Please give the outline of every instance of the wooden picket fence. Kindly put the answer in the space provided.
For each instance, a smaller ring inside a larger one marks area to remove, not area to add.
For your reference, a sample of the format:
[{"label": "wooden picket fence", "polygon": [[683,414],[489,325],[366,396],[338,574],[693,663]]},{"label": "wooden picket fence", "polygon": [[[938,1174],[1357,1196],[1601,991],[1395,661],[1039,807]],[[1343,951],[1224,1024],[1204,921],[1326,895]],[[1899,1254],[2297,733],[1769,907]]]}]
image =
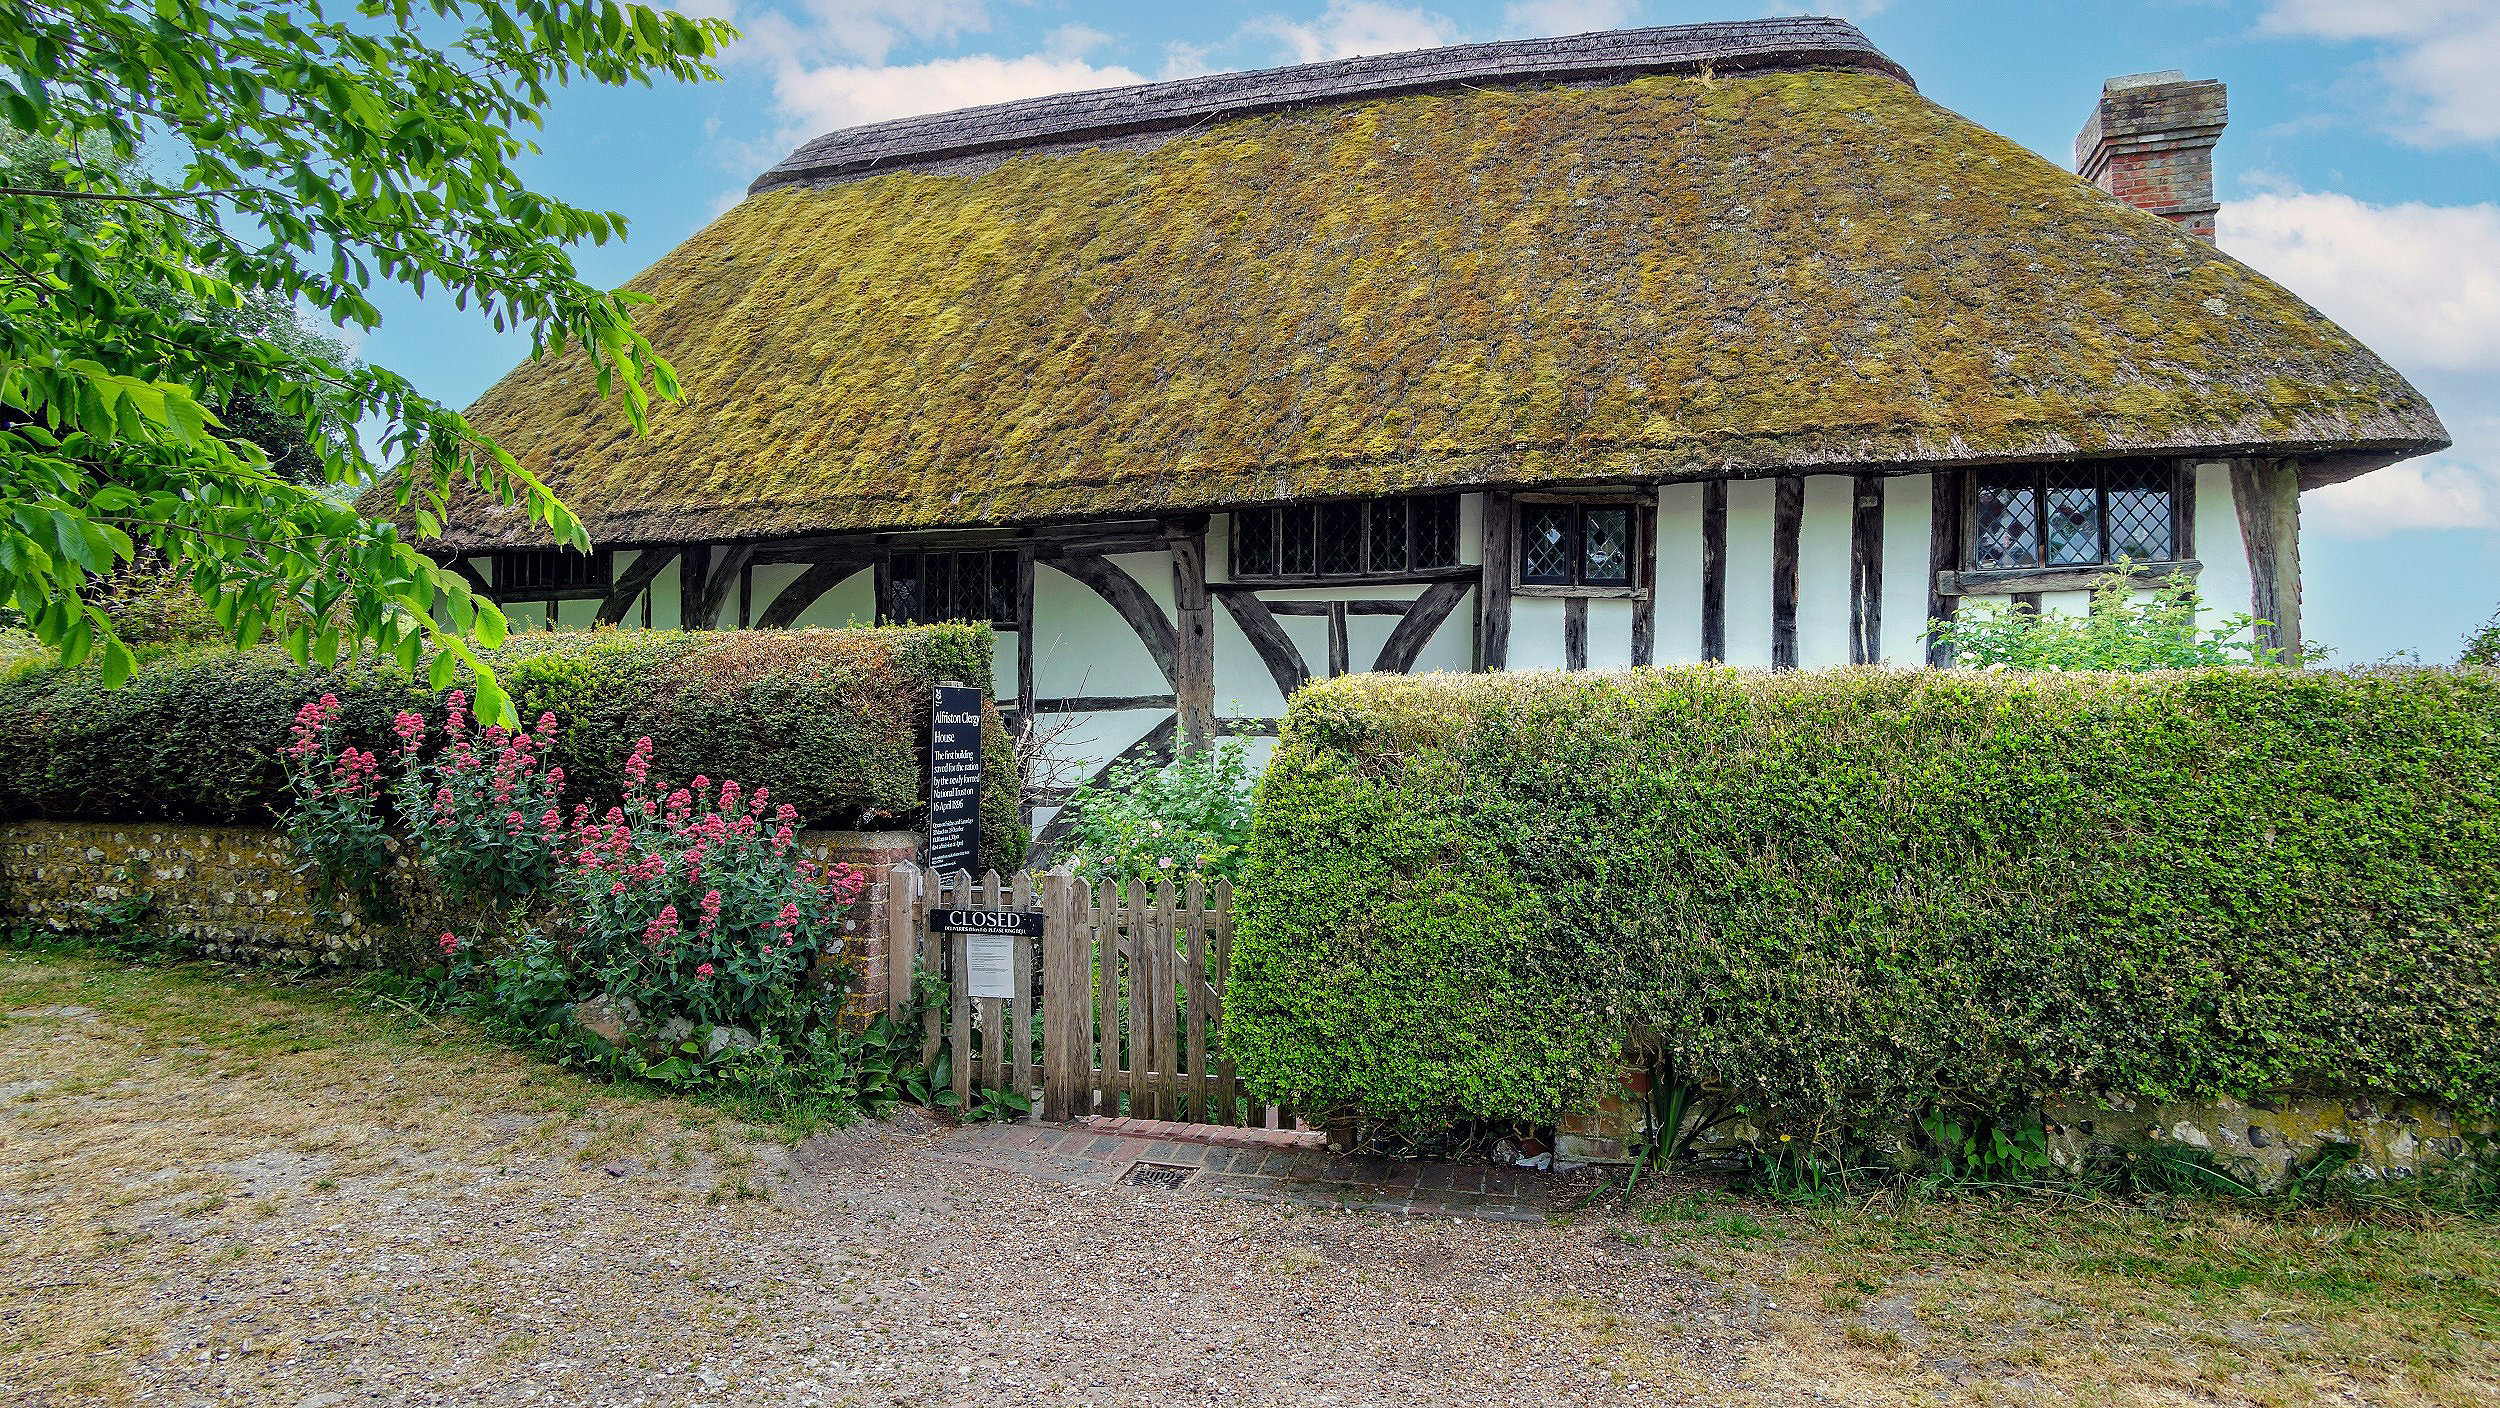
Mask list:
[{"label": "wooden picket fence", "polygon": [[[894,866],[888,876],[889,1000],[898,1019],[910,1005],[918,971],[938,973],[949,983],[950,1011],[924,1011],[923,1059],[932,1059],[942,1043],[951,1049],[953,1090],[964,1108],[984,1089],[1010,1089],[1025,1095],[1048,1120],[1098,1114],[1217,1124],[1294,1126],[1293,1111],[1254,1102],[1222,1050],[1223,994],[1232,952],[1231,894],[1227,883],[1101,888],[1061,870],[1034,875],[931,878],[909,864]],[[1011,998],[979,1000],[967,997],[967,936],[932,931],[932,916],[947,908],[1041,911],[1041,937],[1015,944]]]}]

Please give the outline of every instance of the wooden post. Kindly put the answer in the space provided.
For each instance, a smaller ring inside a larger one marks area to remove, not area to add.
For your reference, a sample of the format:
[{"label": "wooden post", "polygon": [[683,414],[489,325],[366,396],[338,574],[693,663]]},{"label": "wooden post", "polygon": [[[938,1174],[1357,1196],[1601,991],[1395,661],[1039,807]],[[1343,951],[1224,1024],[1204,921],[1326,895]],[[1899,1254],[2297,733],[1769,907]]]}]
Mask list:
[{"label": "wooden post", "polygon": [[1799,666],[1799,653],[1797,617],[1800,574],[1800,550],[1804,486],[1803,476],[1783,475],[1776,479],[1773,536],[1772,630],[1772,668],[1791,671]]},{"label": "wooden post", "polygon": [[678,599],[681,630],[709,630],[714,627],[711,619],[696,620],[701,604],[710,594],[710,573],[713,551],[709,544],[691,544],[682,549]]},{"label": "wooden post", "polygon": [[1702,654],[1705,661],[1720,662],[1726,657],[1727,481],[1714,478],[1703,485],[1702,524]]},{"label": "wooden post", "polygon": [[1885,479],[1881,474],[1863,473],[1854,476],[1850,574],[1850,658],[1852,664],[1868,664],[1882,660],[1881,615],[1882,606]]},{"label": "wooden post", "polygon": [[1582,595],[1565,598],[1564,641],[1566,669],[1581,670],[1587,668],[1587,621],[1588,599]]},{"label": "wooden post", "polygon": [[1101,1114],[1109,1117],[1120,1113],[1121,1036],[1119,994],[1121,959],[1119,937],[1120,920],[1117,885],[1109,881],[1096,896],[1095,924],[1098,937],[1096,964],[1100,1057],[1099,1055]]},{"label": "wooden post", "polygon": [[1200,1123],[1213,1122],[1209,1083],[1210,1064],[1207,1059],[1208,1015],[1205,1001],[1207,954],[1203,917],[1205,896],[1203,880],[1193,875],[1185,889],[1180,919],[1185,937],[1181,964],[1185,999],[1181,1099],[1181,1117]]},{"label": "wooden post", "polygon": [[1931,528],[1927,583],[1927,662],[1931,667],[1944,668],[1954,663],[1950,643],[1937,634],[1939,626],[1950,623],[1958,609],[1960,595],[1943,592],[1944,574],[1960,571],[1961,527],[1965,494],[1965,476],[1962,471],[1938,470],[1931,474]]},{"label": "wooden post", "polygon": [[1206,521],[1202,516],[1168,528],[1173,573],[1175,606],[1175,653],[1173,678],[1180,740],[1183,750],[1200,751],[1211,746],[1216,726],[1213,641],[1213,604],[1206,578]]},{"label": "wooden post", "polygon": [[1327,677],[1334,679],[1350,672],[1350,643],[1348,631],[1348,614],[1345,602],[1330,602],[1326,604],[1327,648]]},{"label": "wooden post", "polygon": [[1219,879],[1214,889],[1208,931],[1212,968],[1209,982],[1212,993],[1210,1016],[1213,1028],[1212,1044],[1222,1054],[1216,1064],[1216,1087],[1219,1102],[1212,1122],[1228,1125],[1257,1123],[1246,1100],[1237,1100],[1237,1073],[1233,1059],[1224,1046],[1224,1009],[1229,977],[1231,888],[1228,881]]},{"label": "wooden post", "polygon": [[1507,493],[1495,491],[1484,495],[1482,534],[1483,573],[1479,616],[1478,669],[1489,671],[1506,669],[1510,630],[1516,505]]},{"label": "wooden post", "polygon": [[2234,460],[2231,470],[2232,494],[2246,552],[2252,586],[2251,611],[2258,621],[2257,640],[2278,650],[2285,664],[2298,665],[2301,651],[2301,614],[2298,527],[2298,468],[2295,460]]},{"label": "wooden post", "polygon": [[[947,934],[951,960],[951,1007],[949,1031],[952,1048],[952,1087],[958,1102],[956,1109],[959,1114],[969,1109],[973,1096],[974,1055],[972,1048],[973,1011],[968,991],[968,944],[966,934]],[[960,885],[956,897],[958,902],[969,903],[969,885]]]},{"label": "wooden post", "polygon": [[1646,667],[1654,663],[1655,617],[1658,593],[1656,568],[1659,508],[1658,496],[1654,491],[1644,495],[1635,510],[1634,539],[1636,546],[1634,584],[1639,593],[1635,598],[1631,648],[1633,666]]},{"label": "wooden post", "polygon": [[1092,995],[1090,965],[1079,916],[1075,911],[1075,877],[1062,867],[1044,875],[1041,998],[1043,1018],[1043,1119],[1061,1123],[1090,1110],[1090,1098],[1080,1109],[1079,1090],[1088,1088],[1091,1048],[1089,1015]]},{"label": "wooden post", "polygon": [[889,867],[886,884],[887,912],[888,1013],[891,1020],[899,1024],[913,998],[917,964],[917,947],[922,909],[918,867],[907,862]]},{"label": "wooden post", "polygon": [[1036,694],[1035,625],[1034,587],[1035,559],[1033,546],[1027,543],[1017,553],[1017,621],[1019,630],[1018,657],[1017,708],[1019,716],[1029,728]]}]

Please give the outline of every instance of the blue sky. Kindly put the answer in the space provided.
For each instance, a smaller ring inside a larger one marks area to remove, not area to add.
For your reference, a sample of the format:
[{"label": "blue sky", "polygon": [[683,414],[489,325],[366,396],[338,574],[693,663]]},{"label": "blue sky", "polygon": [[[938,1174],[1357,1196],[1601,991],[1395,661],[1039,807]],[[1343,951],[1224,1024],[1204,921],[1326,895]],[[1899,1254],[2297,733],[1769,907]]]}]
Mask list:
[{"label": "blue sky", "polygon": [[[1475,39],[1818,10],[1851,17],[1939,102],[2064,163],[2104,77],[2173,67],[2228,82],[2233,120],[2217,153],[2223,247],[2296,290],[2369,342],[2433,398],[2458,447],[2303,499],[2307,633],[2354,663],[2412,650],[2431,660],[2453,659],[2460,636],[2500,607],[2500,0],[2126,0],[2055,4],[2002,0],[1874,0],[1802,6],[1577,0],[1407,4],[1352,0],[1185,6],[1058,0],[686,0],[684,9],[731,18],[748,36],[727,56],[723,82],[698,88],[587,90],[559,95],[530,177],[545,192],[631,217],[631,241],[579,256],[590,278],[622,283],[733,202],[753,175],[806,137],[849,123],[1042,93]],[[466,404],[528,349],[439,301],[399,298],[361,350],[453,404]]]}]

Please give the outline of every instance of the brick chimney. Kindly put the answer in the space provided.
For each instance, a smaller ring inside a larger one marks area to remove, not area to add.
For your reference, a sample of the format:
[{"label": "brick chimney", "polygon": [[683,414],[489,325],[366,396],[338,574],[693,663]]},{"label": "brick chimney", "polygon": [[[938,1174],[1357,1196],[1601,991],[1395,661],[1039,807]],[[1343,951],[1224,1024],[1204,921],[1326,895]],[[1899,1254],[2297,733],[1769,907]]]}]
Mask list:
[{"label": "brick chimney", "polygon": [[2077,173],[2120,200],[2170,220],[2209,242],[2215,238],[2215,201],[2211,153],[2227,121],[2226,85],[2216,80],[2190,80],[2177,70],[2108,79],[2095,111],[2076,140]]}]

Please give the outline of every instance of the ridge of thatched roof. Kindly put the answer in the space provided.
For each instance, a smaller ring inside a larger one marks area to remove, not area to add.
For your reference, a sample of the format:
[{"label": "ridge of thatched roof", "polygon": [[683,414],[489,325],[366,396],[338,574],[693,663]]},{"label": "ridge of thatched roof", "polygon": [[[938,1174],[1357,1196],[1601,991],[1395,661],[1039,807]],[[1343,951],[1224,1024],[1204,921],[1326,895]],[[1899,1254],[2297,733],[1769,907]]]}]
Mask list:
[{"label": "ridge of thatched roof", "polygon": [[[1266,110],[1137,141],[1090,142],[761,190],[632,282],[655,300],[639,317],[687,390],[637,438],[575,354],[520,366],[476,403],[471,419],[554,486],[601,541],[653,542],[1069,520],[1448,487],[1622,482],[2075,456],[2208,453],[2302,456],[2326,479],[2444,445],[2446,433],[2420,394],[2351,336],[2254,270],[1922,97],[1891,74],[1853,64],[1755,73],[1700,69],[1594,82],[1467,83]],[[470,551],[542,541],[516,511],[470,502],[455,512],[445,545]]]}]

